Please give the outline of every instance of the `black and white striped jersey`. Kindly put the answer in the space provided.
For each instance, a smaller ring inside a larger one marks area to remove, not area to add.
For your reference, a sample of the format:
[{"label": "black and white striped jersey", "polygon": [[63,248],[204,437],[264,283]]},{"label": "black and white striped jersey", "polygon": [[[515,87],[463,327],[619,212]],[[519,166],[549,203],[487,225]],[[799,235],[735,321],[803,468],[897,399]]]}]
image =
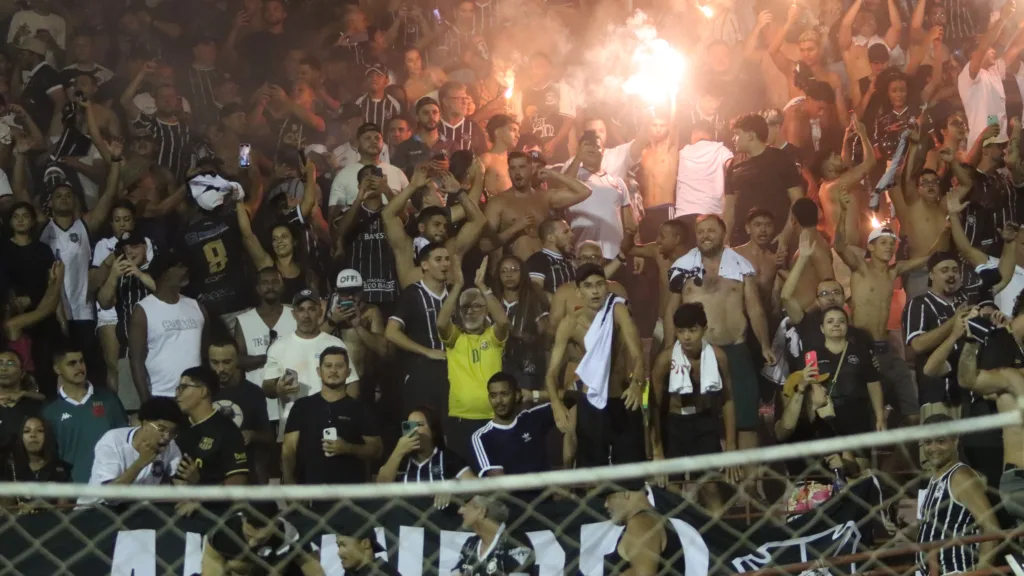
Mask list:
[{"label": "black and white striped jersey", "polygon": [[383,130],[386,128],[386,124],[392,117],[401,115],[402,109],[400,102],[395,98],[389,94],[385,94],[383,98],[379,100],[375,100],[368,94],[364,94],[355,99],[355,104],[361,108],[365,122],[374,123]]},{"label": "black and white striped jersey", "polygon": [[193,65],[187,69],[187,77],[184,88],[185,95],[192,107],[194,115],[200,126],[205,126],[215,122],[219,119],[219,108],[214,96],[214,86],[220,82],[225,76],[223,72],[214,68],[199,68]]},{"label": "black and white striped jersey", "polygon": [[421,281],[409,286],[402,291],[399,297],[396,312],[389,318],[400,322],[403,326],[405,335],[418,344],[427,348],[437,350],[444,350],[446,346],[442,343],[437,326],[437,316],[448,294],[447,289],[441,294],[435,294]]},{"label": "black and white striped jersey", "polygon": [[554,293],[561,285],[575,281],[575,270],[572,262],[560,253],[547,249],[543,249],[528,258],[525,265],[531,279],[542,280],[545,292]]},{"label": "black and white striped jersey", "polygon": [[457,479],[472,470],[461,458],[447,449],[435,448],[430,457],[422,462],[416,462],[413,454],[405,458],[404,467],[401,463],[398,470],[403,482],[437,482]]},{"label": "black and white striped jersey", "polygon": [[157,148],[157,164],[168,169],[175,177],[177,182],[182,182],[191,160],[191,133],[187,124],[179,121],[168,123],[152,115],[141,113],[133,123],[133,127],[137,130],[145,132],[155,139]]},{"label": "black and white striped jersey", "polygon": [[464,118],[456,125],[451,125],[442,119],[438,127],[440,136],[446,141],[451,143],[451,150],[471,150],[477,155],[481,155],[487,151],[487,145],[485,131],[477,125],[471,120]]},{"label": "black and white striped jersey", "polygon": [[373,211],[361,205],[357,209],[361,211],[349,236],[345,238],[348,267],[358,271],[363,279],[363,300],[370,303],[389,303],[395,301],[398,296],[397,271],[393,252],[387,243],[381,219],[380,211]]},{"label": "black and white striped jersey", "polygon": [[[917,542],[921,544],[975,536],[980,533],[972,513],[952,494],[950,483],[952,477],[960,468],[965,468],[972,474],[976,473],[965,464],[957,463],[937,478],[931,478],[920,506],[921,512]],[[938,551],[939,574],[963,573],[973,571],[978,560],[979,545],[975,543],[943,548]],[[927,552],[919,552],[917,556],[918,564],[924,572],[928,571]]]},{"label": "black and white striped jersey", "polygon": [[964,201],[970,202],[960,215],[965,234],[972,245],[992,256],[998,257],[1001,253],[1003,242],[1000,232],[1008,222],[1019,222],[1017,195],[1021,192],[1013,183],[1008,173],[1002,170],[989,174],[975,170],[973,176],[973,186]]}]

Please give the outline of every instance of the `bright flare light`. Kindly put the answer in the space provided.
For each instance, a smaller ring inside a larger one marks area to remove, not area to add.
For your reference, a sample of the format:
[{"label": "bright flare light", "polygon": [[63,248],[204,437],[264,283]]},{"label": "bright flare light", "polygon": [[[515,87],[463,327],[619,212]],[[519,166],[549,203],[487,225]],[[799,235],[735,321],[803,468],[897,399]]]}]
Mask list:
[{"label": "bright flare light", "polygon": [[714,11],[710,6],[706,5],[701,5],[698,7],[705,17],[709,19],[714,16]]},{"label": "bright flare light", "polygon": [[[627,94],[639,96],[650,108],[670,102],[675,96],[688,68],[688,63],[685,57],[676,50],[665,40],[657,37],[657,32],[653,25],[644,25],[635,30],[638,42],[632,58],[633,74],[623,83],[623,91]],[[647,18],[641,14],[641,18]]]},{"label": "bright flare light", "polygon": [[514,68],[509,68],[505,74],[505,82],[507,86],[504,96],[507,100],[511,98],[513,94],[515,79],[515,73]]},{"label": "bright flare light", "polygon": [[870,222],[873,229],[877,229],[882,227],[882,224],[873,214],[870,219]]}]

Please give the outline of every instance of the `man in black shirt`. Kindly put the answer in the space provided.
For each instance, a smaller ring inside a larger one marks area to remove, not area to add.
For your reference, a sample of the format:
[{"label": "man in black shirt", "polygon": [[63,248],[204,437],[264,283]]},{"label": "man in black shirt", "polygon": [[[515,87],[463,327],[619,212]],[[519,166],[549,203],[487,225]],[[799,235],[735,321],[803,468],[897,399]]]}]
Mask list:
[{"label": "man in black shirt", "polygon": [[276,82],[283,78],[284,55],[291,49],[299,45],[299,39],[286,24],[288,14],[285,0],[267,0],[263,3],[262,16],[264,28],[249,34],[236,50],[233,45],[239,28],[251,25],[247,16],[242,21],[236,19],[232,33],[229,37],[227,49],[238,59],[242,69],[247,70],[247,86],[254,87],[266,82]]},{"label": "man in black shirt", "polygon": [[461,507],[459,512],[463,519],[463,528],[472,530],[473,534],[464,543],[452,574],[460,576],[480,576],[516,574],[530,574],[534,568],[535,560],[534,550],[521,545],[510,537],[505,523],[509,515],[508,507],[495,498],[477,495]]},{"label": "man in black shirt", "polygon": [[48,133],[55,111],[61,111],[67,101],[60,73],[45,61],[48,48],[45,42],[37,38],[25,37],[18,44],[16,73],[27,72],[29,78],[22,88],[21,97],[24,108],[35,123],[44,134]]},{"label": "man in black shirt", "polygon": [[405,172],[406,176],[411,179],[416,168],[421,164],[432,161],[435,156],[443,154],[444,160],[438,160],[435,166],[439,169],[446,164],[452,153],[457,150],[456,142],[440,135],[439,131],[440,119],[440,107],[438,102],[432,98],[425,96],[417,101],[415,108],[417,126],[413,136],[396,147],[391,156],[391,163]]},{"label": "man in black shirt", "polygon": [[542,222],[538,228],[538,235],[543,243],[543,248],[528,258],[525,264],[531,280],[539,288],[550,295],[554,294],[561,285],[575,282],[575,270],[570,258],[572,251],[573,236],[570,227],[563,219],[549,219]]},{"label": "man in black shirt", "polygon": [[177,404],[189,418],[190,426],[179,433],[176,441],[183,455],[183,460],[177,471],[175,483],[183,483],[206,485],[243,485],[247,483],[249,469],[243,436],[236,425],[214,408],[214,400],[220,389],[219,378],[207,367],[194,367],[183,371],[176,393]]},{"label": "man in black shirt", "polygon": [[768,127],[764,118],[756,114],[747,114],[734,121],[735,144],[737,153],[746,153],[750,158],[741,163],[731,163],[726,171],[724,195],[724,217],[730,246],[740,246],[750,239],[744,227],[735,225],[735,214],[746,215],[752,208],[761,207],[768,209],[774,215],[776,228],[783,232],[778,236],[780,253],[786,253],[792,227],[790,208],[792,203],[803,196],[803,181],[795,165],[787,153],[779,149],[767,146]]},{"label": "man in black shirt", "polygon": [[257,450],[268,449],[277,440],[270,426],[266,400],[261,387],[245,379],[239,363],[239,355],[237,343],[233,339],[224,338],[213,341],[209,346],[207,356],[209,366],[217,376],[221,387],[215,396],[214,407],[223,415],[230,419],[240,429],[249,462],[253,463],[250,467],[250,483],[265,484],[270,480],[267,471],[258,466],[259,459],[254,458]]},{"label": "man in black shirt", "polygon": [[337,536],[338,555],[345,574],[353,576],[399,576],[399,572],[385,562],[378,561],[377,554],[386,551],[376,538],[372,524],[359,522],[350,522],[351,526],[345,529],[344,533]]},{"label": "man in black shirt", "polygon": [[381,455],[382,443],[377,424],[363,403],[345,393],[345,383],[349,373],[349,356],[344,348],[332,346],[325,349],[320,356],[318,373],[322,381],[320,393],[295,400],[287,420],[282,453],[282,484],[338,484],[366,482],[366,461],[373,461]]}]

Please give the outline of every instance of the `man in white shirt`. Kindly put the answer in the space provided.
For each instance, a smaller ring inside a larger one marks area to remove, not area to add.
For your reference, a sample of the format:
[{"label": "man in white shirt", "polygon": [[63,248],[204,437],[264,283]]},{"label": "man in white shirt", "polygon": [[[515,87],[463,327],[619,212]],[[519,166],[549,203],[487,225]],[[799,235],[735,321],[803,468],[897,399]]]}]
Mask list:
[{"label": "man in white shirt", "polygon": [[581,138],[578,155],[566,171],[573,176],[573,165],[579,165],[575,175],[582,183],[592,190],[592,194],[582,202],[566,208],[566,215],[577,245],[584,241],[594,241],[601,247],[603,258],[610,260],[617,257],[626,229],[635,233],[637,223],[632,210],[628,188],[622,179],[611,175],[601,168],[604,149],[601,139],[590,140],[586,134]]},{"label": "man in white shirt", "polygon": [[379,168],[388,185],[391,193],[385,190],[382,200],[387,205],[387,197],[398,193],[408,185],[408,179],[402,170],[381,160],[381,154],[383,147],[383,135],[379,125],[366,123],[359,127],[357,134],[358,148],[360,155],[359,162],[348,165],[336,175],[332,183],[329,200],[331,221],[346,208],[354,202],[358,194],[358,172],[363,166],[373,165]]},{"label": "man in white shirt", "polygon": [[725,166],[733,156],[732,152],[722,143],[713,140],[714,127],[708,122],[700,121],[694,124],[691,133],[691,143],[680,150],[675,195],[675,217],[691,215],[710,214],[722,214],[724,209],[724,190]]},{"label": "man in white shirt", "polygon": [[[640,161],[644,148],[648,145],[650,131],[644,126],[637,130],[637,138],[631,141],[612,148],[605,148],[600,167],[610,175],[627,181],[629,170]],[[593,131],[601,142],[608,142],[607,126],[602,118],[591,118],[584,121],[584,132]]]},{"label": "man in white shirt", "polygon": [[1002,7],[997,20],[980,39],[977,47],[972,54],[969,64],[963,68],[958,79],[958,91],[964,106],[969,128],[968,147],[973,146],[980,134],[992,120],[997,120],[1000,128],[1000,132],[1005,134],[1007,129],[1006,114],[1006,94],[1002,83],[1007,72],[1016,75],[1020,68],[1019,54],[1024,46],[1018,41],[1013,43],[1001,58],[997,59],[995,51],[992,47],[1012,15],[1014,8],[1014,2],[1006,2]]},{"label": "man in white shirt", "polygon": [[[282,430],[279,435],[283,434],[283,426],[296,399],[318,393],[323,385],[318,371],[320,354],[327,348],[332,346],[347,348],[341,339],[321,331],[320,327],[323,319],[323,307],[318,295],[307,288],[296,294],[292,301],[292,311],[296,324],[295,332],[286,336],[281,336],[269,347],[263,375],[262,388],[268,398],[278,398],[280,406],[280,419]],[[359,397],[359,376],[353,366],[346,380],[346,392],[349,396]]]},{"label": "man in white shirt", "polygon": [[[169,483],[183,455],[174,441],[183,416],[174,398],[154,397],[142,405],[138,414],[141,426],[117,428],[105,433],[96,444],[89,485],[156,485]],[[79,505],[100,503],[98,499],[82,498],[77,501]]]},{"label": "man in white shirt", "polygon": [[70,58],[74,59],[72,63],[64,67],[62,72],[67,73],[74,71],[91,74],[96,80],[96,84],[101,85],[114,77],[114,72],[94,61],[94,38],[88,32],[78,32],[72,41]]},{"label": "man in white shirt", "polygon": [[56,57],[65,51],[66,43],[66,33],[67,27],[65,19],[52,11],[50,0],[32,0],[29,4],[31,9],[18,11],[13,15],[8,32],[7,44],[18,45],[20,40],[25,37],[35,37],[47,44],[46,60],[51,66],[55,66],[57,61],[64,59]]}]

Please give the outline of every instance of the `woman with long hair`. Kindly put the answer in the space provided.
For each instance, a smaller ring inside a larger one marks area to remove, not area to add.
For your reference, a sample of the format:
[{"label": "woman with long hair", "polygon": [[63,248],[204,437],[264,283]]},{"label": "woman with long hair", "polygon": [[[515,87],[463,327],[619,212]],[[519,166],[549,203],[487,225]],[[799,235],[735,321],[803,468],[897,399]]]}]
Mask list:
[{"label": "woman with long hair", "polygon": [[307,288],[319,289],[319,279],[307,261],[303,245],[298,239],[300,233],[287,223],[278,223],[270,229],[269,253],[248,226],[242,229],[246,247],[258,271],[273,266],[280,272],[284,281],[284,289],[281,301],[290,302],[294,295]]},{"label": "woman with long hair", "polygon": [[[42,417],[30,416],[23,421],[20,438],[15,442],[12,452],[0,470],[0,480],[11,482],[57,482],[66,483],[71,481],[71,465],[59,459],[55,436],[51,426]],[[18,505],[19,513],[26,514],[46,505],[44,501],[20,498],[4,503],[8,505]]]},{"label": "woman with long hair", "polygon": [[475,474],[464,461],[446,447],[439,414],[431,408],[424,406],[411,411],[402,426],[402,433],[392,454],[379,471],[376,479],[378,483],[397,482],[431,482],[458,479],[476,478]]},{"label": "woman with long hair", "polygon": [[[510,254],[501,259],[492,279],[492,289],[504,307],[512,326],[503,361],[503,370],[512,374],[523,390],[543,390],[546,367],[546,357],[542,336],[545,332],[549,311],[547,301],[524,272],[525,266],[522,260]],[[529,394],[523,397],[529,401]]]}]

